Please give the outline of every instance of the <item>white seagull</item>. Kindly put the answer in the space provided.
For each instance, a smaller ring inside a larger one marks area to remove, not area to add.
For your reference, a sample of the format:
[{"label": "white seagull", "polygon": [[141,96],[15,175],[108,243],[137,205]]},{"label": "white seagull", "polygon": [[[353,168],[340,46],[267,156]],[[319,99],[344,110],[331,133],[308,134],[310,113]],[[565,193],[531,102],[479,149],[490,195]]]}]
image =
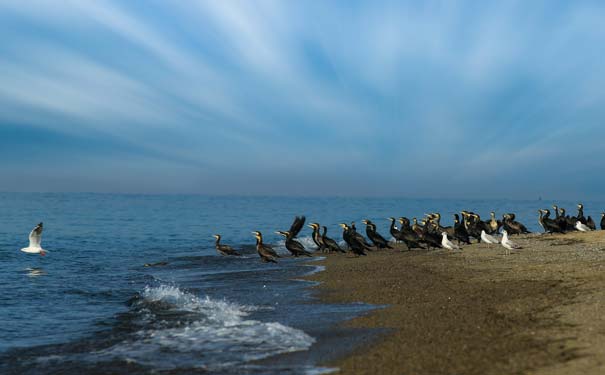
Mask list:
[{"label": "white seagull", "polygon": [[496,238],[486,233],[485,230],[482,230],[481,233],[481,239],[484,243],[488,244],[488,248],[490,244],[497,244],[501,242]]},{"label": "white seagull", "polygon": [[456,245],[449,240],[446,232],[442,232],[442,241],[441,243],[444,248],[451,250],[460,250],[460,247]]},{"label": "white seagull", "polygon": [[46,251],[41,248],[41,242],[43,227],[43,223],[39,223],[29,234],[29,246],[20,250],[26,253],[40,254],[42,256],[46,256]]},{"label": "white seagull", "polygon": [[575,227],[578,231],[585,232],[591,231],[591,229],[587,226],[579,221],[577,221]]},{"label": "white seagull", "polygon": [[506,230],[503,230],[503,235],[502,240],[501,242],[502,246],[506,248],[505,255],[506,255],[510,254],[510,250],[515,249],[521,249],[522,247],[516,244],[508,238],[508,234]]}]

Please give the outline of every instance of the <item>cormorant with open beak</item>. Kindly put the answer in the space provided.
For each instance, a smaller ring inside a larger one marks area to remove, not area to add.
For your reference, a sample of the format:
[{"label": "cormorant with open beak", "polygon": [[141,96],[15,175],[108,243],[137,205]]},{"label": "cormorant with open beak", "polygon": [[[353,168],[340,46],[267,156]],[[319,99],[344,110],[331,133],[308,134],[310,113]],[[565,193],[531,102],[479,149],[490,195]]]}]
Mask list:
[{"label": "cormorant with open beak", "polygon": [[366,225],[366,235],[370,240],[376,247],[381,249],[386,248],[392,249],[387,240],[383,236],[378,233],[375,225],[369,220],[365,219],[361,221]]},{"label": "cormorant with open beak", "polygon": [[216,234],[212,236],[216,239],[215,246],[215,247],[218,253],[224,256],[241,256],[241,254],[239,253],[230,246],[229,245],[225,245],[220,243],[221,238],[221,234]]},{"label": "cormorant with open beak", "polygon": [[274,258],[279,258],[279,256],[272,247],[263,243],[262,234],[258,231],[252,231],[256,239],[256,248],[258,253],[260,257],[263,262],[267,262],[278,263]]},{"label": "cormorant with open beak", "polygon": [[295,240],[289,231],[277,231],[276,234],[279,234],[285,237],[285,246],[288,251],[295,257],[302,256],[300,255],[308,256],[312,256],[312,254],[306,251],[303,245],[299,242]]}]

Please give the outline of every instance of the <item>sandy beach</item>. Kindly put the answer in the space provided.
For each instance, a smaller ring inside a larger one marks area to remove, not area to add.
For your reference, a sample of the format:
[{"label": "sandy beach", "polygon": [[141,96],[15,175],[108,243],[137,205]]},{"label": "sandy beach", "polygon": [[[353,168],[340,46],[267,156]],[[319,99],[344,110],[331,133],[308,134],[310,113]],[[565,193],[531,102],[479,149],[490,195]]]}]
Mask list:
[{"label": "sandy beach", "polygon": [[458,252],[444,251],[406,251],[404,244],[393,250],[374,251],[366,257],[355,258],[338,254],[330,254],[320,264],[326,265],[326,270],[308,278],[321,282],[318,286],[320,298],[328,302],[364,302],[385,307],[344,323],[347,328],[367,328],[388,329],[389,333],[337,360],[324,364],[338,369],[344,374],[605,374],[605,316],[602,311],[605,300],[605,230],[589,233],[573,233],[561,235],[528,235],[514,238],[523,248],[505,257],[502,246],[473,244]]}]

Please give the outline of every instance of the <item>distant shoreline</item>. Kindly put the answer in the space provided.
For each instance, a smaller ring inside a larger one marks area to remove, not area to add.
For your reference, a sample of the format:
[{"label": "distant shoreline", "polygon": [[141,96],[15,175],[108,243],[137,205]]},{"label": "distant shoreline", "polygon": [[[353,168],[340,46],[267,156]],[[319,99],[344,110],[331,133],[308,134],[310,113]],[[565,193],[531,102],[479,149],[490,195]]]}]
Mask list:
[{"label": "distant shoreline", "polygon": [[327,270],[308,276],[309,280],[319,281],[320,298],[326,302],[361,302],[388,306],[344,323],[347,328],[391,329],[389,333],[371,344],[358,348],[348,355],[323,365],[340,368],[342,374],[497,374],[526,372],[530,370],[534,374],[580,373],[584,375],[605,373],[605,319],[600,302],[605,302],[605,230],[589,233],[573,233],[562,235],[529,235],[514,239],[525,248],[505,257],[502,247],[493,245],[488,249],[482,244],[467,245],[461,252],[431,251],[406,251],[403,244],[396,250],[375,251],[364,257],[356,258],[335,254],[313,264],[325,265]]}]

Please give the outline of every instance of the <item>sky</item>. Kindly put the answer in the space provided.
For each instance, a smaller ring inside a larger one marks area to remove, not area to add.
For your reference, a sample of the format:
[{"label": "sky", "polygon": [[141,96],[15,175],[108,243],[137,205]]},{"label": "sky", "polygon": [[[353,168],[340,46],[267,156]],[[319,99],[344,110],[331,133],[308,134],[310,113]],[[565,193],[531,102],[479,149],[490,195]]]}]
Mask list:
[{"label": "sky", "polygon": [[255,0],[195,1],[38,1],[4,0],[0,2],[0,191],[92,192],[243,195],[441,197],[534,199],[538,197],[605,199],[605,141],[605,23],[604,1],[259,1]]}]

